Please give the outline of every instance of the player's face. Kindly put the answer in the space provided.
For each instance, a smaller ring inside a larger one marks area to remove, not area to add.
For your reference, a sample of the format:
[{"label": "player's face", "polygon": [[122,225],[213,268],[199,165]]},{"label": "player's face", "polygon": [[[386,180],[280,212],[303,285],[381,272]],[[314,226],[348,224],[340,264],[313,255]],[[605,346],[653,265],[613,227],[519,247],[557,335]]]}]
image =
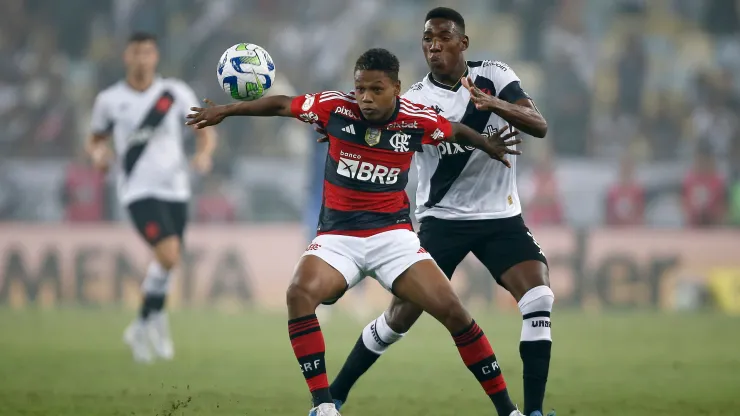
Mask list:
[{"label": "player's face", "polygon": [[389,119],[395,110],[396,98],[400,92],[400,81],[391,79],[389,75],[382,71],[372,70],[357,70],[355,73],[355,94],[358,104],[363,115],[367,120],[380,122]]},{"label": "player's face", "polygon": [[468,37],[460,32],[457,28],[455,22],[441,18],[429,19],[425,24],[422,42],[422,49],[429,67],[433,73],[442,74],[448,74],[453,72],[463,58],[463,52],[468,48],[469,42]]},{"label": "player's face", "polygon": [[155,72],[159,61],[159,55],[156,43],[152,41],[144,41],[142,42],[133,42],[128,45],[124,53],[124,59],[127,70],[136,74],[150,74]]}]

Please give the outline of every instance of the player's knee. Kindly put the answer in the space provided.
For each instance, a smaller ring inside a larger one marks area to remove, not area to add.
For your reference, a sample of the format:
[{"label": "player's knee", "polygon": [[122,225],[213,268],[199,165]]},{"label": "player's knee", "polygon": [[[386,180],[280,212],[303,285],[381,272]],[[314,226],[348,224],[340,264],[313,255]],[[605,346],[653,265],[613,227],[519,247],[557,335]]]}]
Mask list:
[{"label": "player's knee", "polygon": [[175,267],[179,263],[181,255],[180,250],[180,243],[178,237],[171,237],[160,242],[155,248],[155,255],[158,262],[164,269],[169,270]]},{"label": "player's knee", "polygon": [[439,304],[442,311],[441,316],[438,318],[452,334],[465,330],[472,323],[472,318],[462,304],[457,296],[453,292],[452,296],[448,296]]},{"label": "player's knee", "polygon": [[297,282],[293,282],[289,286],[286,292],[286,301],[288,306],[294,308],[317,308],[321,301],[315,294],[307,287]]},{"label": "player's knee", "polygon": [[551,288],[545,285],[540,285],[529,290],[524,294],[519,302],[520,311],[524,314],[536,312],[540,311],[551,312],[554,304],[555,296]]}]

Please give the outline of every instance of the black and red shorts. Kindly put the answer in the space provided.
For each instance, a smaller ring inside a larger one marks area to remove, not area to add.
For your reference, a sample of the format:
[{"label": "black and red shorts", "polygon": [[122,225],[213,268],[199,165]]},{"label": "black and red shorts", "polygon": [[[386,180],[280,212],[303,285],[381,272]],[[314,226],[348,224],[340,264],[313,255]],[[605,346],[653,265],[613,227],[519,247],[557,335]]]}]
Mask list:
[{"label": "black and red shorts", "polygon": [[188,206],[187,202],[181,202],[167,201],[154,198],[147,198],[131,202],[127,207],[132,221],[140,235],[146,240],[149,245],[153,246],[157,245],[160,241],[172,236],[176,236],[182,241],[188,218]]}]

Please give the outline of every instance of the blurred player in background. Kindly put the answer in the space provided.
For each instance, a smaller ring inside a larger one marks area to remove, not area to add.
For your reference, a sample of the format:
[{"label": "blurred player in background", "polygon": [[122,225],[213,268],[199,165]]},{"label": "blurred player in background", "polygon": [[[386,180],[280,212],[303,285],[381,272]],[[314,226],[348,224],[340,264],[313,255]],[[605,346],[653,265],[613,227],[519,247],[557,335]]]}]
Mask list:
[{"label": "blurred player in background", "polygon": [[[550,316],[555,296],[549,286],[547,262],[542,251],[523,221],[515,181],[515,158],[510,161],[511,169],[489,158],[484,152],[452,143],[439,143],[438,148],[415,154],[419,175],[416,216],[421,224],[419,234],[421,244],[432,256],[449,279],[467,254],[472,252],[490,272],[496,281],[514,296],[524,317],[519,350],[523,363],[525,415],[541,416],[551,352]],[[521,86],[519,78],[509,66],[497,61],[465,62],[464,53],[469,44],[463,17],[452,9],[442,7],[431,10],[426,16],[421,46],[431,72],[422,81],[415,84],[404,94],[404,99],[432,108],[452,121],[459,122],[484,135],[497,135],[509,125],[535,137],[545,137],[547,124]],[[367,325],[330,389],[338,407],[346,400],[351,387],[390,345],[401,339],[421,315],[422,307],[396,297],[386,312]]]},{"label": "blurred player in background", "polygon": [[[180,261],[183,237],[188,217],[188,205],[191,195],[188,164],[183,145],[183,121],[190,108],[199,103],[192,90],[182,81],[160,77],[156,72],[159,59],[158,45],[154,36],[146,33],[136,33],[130,37],[124,53],[126,78],[98,94],[92,111],[91,132],[86,148],[96,167],[106,171],[114,157],[107,142],[112,136],[117,168],[117,189],[120,202],[126,207],[137,230],[152,248],[154,258],[149,265],[142,286],[143,298],[139,315],[124,332],[124,340],[131,347],[135,361],[149,362],[156,358],[173,359],[174,349],[164,308],[172,270]],[[213,152],[215,148],[215,133],[211,128],[197,131],[197,152],[192,162],[194,168],[202,174],[211,170]]]},{"label": "blurred player in background", "polygon": [[326,161],[324,192],[317,237],[302,256],[287,292],[289,334],[294,351],[313,398],[312,414],[318,416],[335,416],[339,414],[330,394],[325,362],[325,343],[315,312],[320,303],[332,303],[367,275],[372,276],[392,293],[421,307],[444,325],[452,335],[465,364],[476,377],[493,402],[499,416],[520,415],[511,401],[499,365],[486,337],[461,304],[447,279],[421,245],[411,225],[409,200],[405,190],[413,154],[438,143],[455,143],[483,149],[486,155],[508,165],[504,155],[520,153],[508,148],[521,140],[507,140],[518,132],[505,133],[502,129],[486,138],[463,124],[450,122],[439,114],[400,97],[399,64],[396,57],[385,49],[370,49],[359,58],[355,66],[355,91],[349,94],[333,91],[296,97],[272,96],[249,102],[206,108],[194,108],[188,123],[200,127],[217,124],[227,116],[273,116],[294,117],[308,123],[315,123],[326,129],[329,139],[329,156]]}]

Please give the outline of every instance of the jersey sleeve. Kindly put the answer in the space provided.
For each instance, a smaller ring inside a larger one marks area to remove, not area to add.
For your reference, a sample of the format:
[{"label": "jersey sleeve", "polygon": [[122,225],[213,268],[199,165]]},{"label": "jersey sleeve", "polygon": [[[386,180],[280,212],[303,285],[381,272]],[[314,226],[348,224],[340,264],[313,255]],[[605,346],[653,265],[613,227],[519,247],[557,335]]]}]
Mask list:
[{"label": "jersey sleeve", "polygon": [[514,103],[521,99],[530,99],[529,95],[522,88],[520,79],[511,67],[504,63],[499,61],[487,61],[490,72],[490,77],[497,92],[497,97],[510,103]]},{"label": "jersey sleeve", "polygon": [[298,96],[293,98],[290,109],[293,117],[310,124],[317,124],[324,126],[328,122],[329,116],[336,106],[336,100],[347,96],[343,93],[327,91],[313,94],[306,94],[302,96]]},{"label": "jersey sleeve", "polygon": [[112,128],[113,124],[105,97],[102,92],[96,98],[92,110],[90,125],[90,129],[93,134],[101,134],[99,135],[109,134]]},{"label": "jersey sleeve", "polygon": [[427,120],[426,116],[424,119],[424,134],[422,138],[422,144],[429,145],[435,145],[441,141],[450,141],[453,137],[453,131],[451,122],[444,117],[435,113],[432,109],[431,113],[433,113],[436,121]]}]

